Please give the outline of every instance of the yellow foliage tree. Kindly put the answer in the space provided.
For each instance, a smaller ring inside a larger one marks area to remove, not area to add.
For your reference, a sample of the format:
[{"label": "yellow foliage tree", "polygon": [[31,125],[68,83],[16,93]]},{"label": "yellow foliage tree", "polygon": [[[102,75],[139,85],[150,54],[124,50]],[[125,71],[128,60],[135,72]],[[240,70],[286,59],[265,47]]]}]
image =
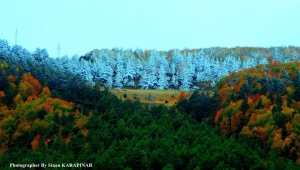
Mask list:
[{"label": "yellow foliage tree", "polygon": [[24,102],[19,92],[17,95],[17,96],[14,97],[14,101],[16,104]]},{"label": "yellow foliage tree", "polygon": [[40,93],[40,97],[45,96],[50,97],[51,95],[50,89],[48,87],[44,87],[42,90],[41,95]]}]

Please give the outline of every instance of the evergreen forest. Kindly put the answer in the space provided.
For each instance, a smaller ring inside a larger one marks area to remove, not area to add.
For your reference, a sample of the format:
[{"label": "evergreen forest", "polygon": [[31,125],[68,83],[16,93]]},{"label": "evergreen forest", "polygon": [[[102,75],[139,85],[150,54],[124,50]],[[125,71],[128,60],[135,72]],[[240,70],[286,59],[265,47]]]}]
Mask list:
[{"label": "evergreen forest", "polygon": [[[0,169],[10,169],[10,163],[22,164],[43,163],[47,164],[76,163],[92,163],[94,169],[119,169],[134,170],[147,169],[180,170],[184,169],[199,170],[214,169],[218,170],[231,169],[241,170],[256,169],[285,169],[289,170],[300,169],[300,122],[300,48],[291,46],[263,48],[249,47],[193,49],[163,51],[135,49],[95,49],[81,56],[50,58],[46,49],[37,48],[34,52],[30,52],[18,45],[10,46],[6,40],[0,40]],[[178,94],[179,102],[172,106],[156,105],[148,107],[147,103],[142,103],[138,100],[121,99],[110,92],[111,88],[118,89],[128,88],[165,90],[170,89],[179,89],[183,92]],[[183,95],[186,90],[193,90],[193,94],[188,99]],[[198,86],[207,81],[208,87]]]}]

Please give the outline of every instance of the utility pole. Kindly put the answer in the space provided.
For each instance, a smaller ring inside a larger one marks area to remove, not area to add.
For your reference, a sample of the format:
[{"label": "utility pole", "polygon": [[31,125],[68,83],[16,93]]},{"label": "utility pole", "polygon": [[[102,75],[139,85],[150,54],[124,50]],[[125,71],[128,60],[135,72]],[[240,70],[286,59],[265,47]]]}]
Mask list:
[{"label": "utility pole", "polygon": [[61,44],[56,44],[58,45],[57,50],[57,58],[59,58],[60,52],[60,48],[61,50],[60,45]]},{"label": "utility pole", "polygon": [[148,95],[149,104],[148,108],[150,111],[151,107],[153,101],[153,97],[151,91]]},{"label": "utility pole", "polygon": [[16,28],[15,37],[15,45],[17,45],[17,37],[18,33]]}]

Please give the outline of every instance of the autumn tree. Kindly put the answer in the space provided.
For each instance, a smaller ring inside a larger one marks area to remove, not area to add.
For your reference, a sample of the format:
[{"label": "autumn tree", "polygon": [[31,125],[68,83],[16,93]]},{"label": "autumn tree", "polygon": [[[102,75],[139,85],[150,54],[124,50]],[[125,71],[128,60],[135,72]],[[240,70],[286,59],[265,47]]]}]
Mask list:
[{"label": "autumn tree", "polygon": [[186,95],[184,91],[181,91],[178,97],[178,101],[183,100],[181,99],[186,99]]},{"label": "autumn tree", "polygon": [[41,85],[37,79],[33,77],[29,74],[23,74],[23,79],[20,81],[18,89],[20,94],[23,99],[25,99],[30,96],[36,96],[40,93],[41,87]]}]

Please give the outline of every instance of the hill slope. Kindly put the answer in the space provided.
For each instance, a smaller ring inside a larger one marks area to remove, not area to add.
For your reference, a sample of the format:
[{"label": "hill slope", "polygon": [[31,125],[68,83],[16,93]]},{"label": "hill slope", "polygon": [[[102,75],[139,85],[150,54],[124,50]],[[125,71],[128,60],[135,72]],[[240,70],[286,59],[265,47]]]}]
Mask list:
[{"label": "hill slope", "polygon": [[[231,168],[240,169],[259,169],[263,168],[276,169],[298,169],[299,165],[280,159],[273,154],[266,154],[264,149],[251,145],[246,140],[240,141],[233,138],[227,138],[218,134],[218,130],[203,123],[199,123],[190,116],[174,107],[154,106],[149,110],[144,108],[138,101],[127,100],[123,101],[112,95],[106,90],[100,91],[98,87],[87,87],[74,90],[62,95],[75,100],[68,102],[58,98],[51,97],[53,93],[46,86],[42,86],[37,79],[29,74],[25,74],[18,68],[12,68],[6,63],[0,62],[1,75],[0,102],[0,169],[10,169],[10,163],[26,164],[31,163],[51,163],[61,167],[62,163],[77,162],[92,163],[94,169],[207,169],[227,169]],[[14,70],[16,74],[8,74],[7,70]]]},{"label": "hill slope", "polygon": [[239,72],[234,72],[222,79],[217,83],[217,87],[221,102],[221,107],[216,114],[215,121],[220,127],[223,134],[229,136],[234,136],[240,138],[248,138],[263,145],[268,147],[270,151],[291,159],[300,162],[300,74],[300,62],[294,62],[283,64],[277,61],[272,61],[267,65],[259,65],[254,68],[246,69]]}]

